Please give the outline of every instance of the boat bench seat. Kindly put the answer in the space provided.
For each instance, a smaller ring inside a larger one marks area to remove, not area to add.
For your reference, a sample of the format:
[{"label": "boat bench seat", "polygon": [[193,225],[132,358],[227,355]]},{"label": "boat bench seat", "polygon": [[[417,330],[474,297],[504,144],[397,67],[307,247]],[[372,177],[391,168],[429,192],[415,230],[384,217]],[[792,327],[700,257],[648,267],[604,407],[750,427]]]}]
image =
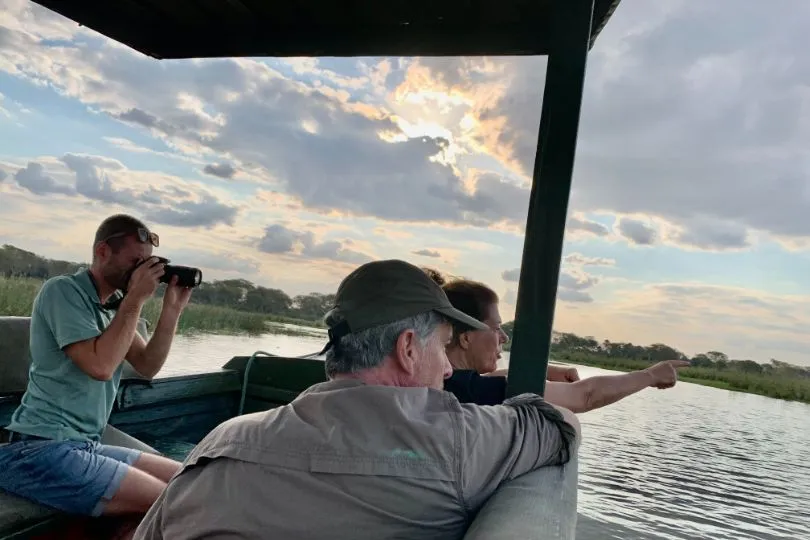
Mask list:
[{"label": "boat bench seat", "polygon": [[[0,428],[6,427],[28,383],[29,355],[29,339],[30,317],[0,316]],[[0,490],[0,538],[41,525],[52,520],[58,520],[63,513]],[[153,448],[111,426],[107,426],[102,438],[102,443],[139,449],[149,452],[157,453]],[[128,363],[121,379],[144,379]],[[143,319],[139,325],[139,332],[145,336],[147,331],[146,324]],[[0,445],[6,444],[4,438]]]}]

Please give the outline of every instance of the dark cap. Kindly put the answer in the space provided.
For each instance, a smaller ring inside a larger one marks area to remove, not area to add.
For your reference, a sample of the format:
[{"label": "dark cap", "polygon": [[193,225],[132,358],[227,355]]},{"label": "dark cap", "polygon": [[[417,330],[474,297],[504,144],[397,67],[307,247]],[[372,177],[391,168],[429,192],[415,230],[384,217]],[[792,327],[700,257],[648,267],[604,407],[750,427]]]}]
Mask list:
[{"label": "dark cap", "polygon": [[96,232],[94,243],[98,243],[115,235],[132,234],[137,233],[138,229],[144,229],[148,230],[146,226],[139,220],[132,216],[124,214],[116,214],[105,219],[99,226]]},{"label": "dark cap", "polygon": [[336,294],[335,307],[345,320],[329,330],[331,345],[342,336],[386,324],[431,311],[436,312],[452,320],[475,329],[486,330],[488,326],[453,307],[442,288],[418,267],[401,260],[384,260],[364,264],[347,276],[341,283]]}]

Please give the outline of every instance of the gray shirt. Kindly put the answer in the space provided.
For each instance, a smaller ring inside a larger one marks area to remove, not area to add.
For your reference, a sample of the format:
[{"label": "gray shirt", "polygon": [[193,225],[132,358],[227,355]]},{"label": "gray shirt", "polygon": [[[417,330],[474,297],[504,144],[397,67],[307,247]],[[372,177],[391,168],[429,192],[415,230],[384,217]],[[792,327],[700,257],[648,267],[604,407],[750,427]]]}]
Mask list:
[{"label": "gray shirt", "polygon": [[576,432],[556,410],[537,396],[524,395],[492,407],[461,403],[449,392],[431,389],[368,385],[356,380],[336,380],[314,385],[284,407],[234,418],[215,428],[190,454],[183,466],[145,517],[136,534],[135,540],[245,539],[276,538],[305,540],[318,538],[387,539],[401,538],[440,539],[461,538],[478,510],[502,482],[543,466],[566,463],[577,445]]}]

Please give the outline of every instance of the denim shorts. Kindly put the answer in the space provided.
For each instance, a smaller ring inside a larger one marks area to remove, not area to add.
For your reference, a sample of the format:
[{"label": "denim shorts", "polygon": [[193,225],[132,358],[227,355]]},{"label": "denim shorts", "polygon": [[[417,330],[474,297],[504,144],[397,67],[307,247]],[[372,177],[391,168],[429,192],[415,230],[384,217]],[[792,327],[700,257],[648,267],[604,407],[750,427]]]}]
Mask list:
[{"label": "denim shorts", "polygon": [[112,499],[129,468],[141,455],[141,451],[122,447],[104,445],[93,441],[56,441],[40,439],[24,439],[0,446],[0,489],[39,503],[68,513],[95,516],[101,515],[107,502]]}]

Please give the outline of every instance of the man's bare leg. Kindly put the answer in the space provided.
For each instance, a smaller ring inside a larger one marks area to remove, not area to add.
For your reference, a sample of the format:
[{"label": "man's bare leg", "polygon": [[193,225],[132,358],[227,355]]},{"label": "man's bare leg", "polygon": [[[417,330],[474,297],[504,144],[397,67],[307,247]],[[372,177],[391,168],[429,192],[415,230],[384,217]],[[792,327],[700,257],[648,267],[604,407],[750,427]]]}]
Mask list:
[{"label": "man's bare leg", "polygon": [[105,506],[102,514],[107,515],[136,514],[144,515],[160,495],[167,485],[165,482],[148,473],[133,467],[128,467],[127,472],[123,478],[117,492]]},{"label": "man's bare leg", "polygon": [[182,466],[180,462],[161,456],[144,452],[133,464],[132,466],[151,475],[162,481],[166,484]]},{"label": "man's bare leg", "polygon": [[107,505],[104,511],[104,515],[121,515],[134,514],[132,519],[126,519],[119,524],[111,540],[131,540],[143,516],[166,487],[168,481],[181,466],[179,462],[160,456],[144,452],[133,464],[122,481],[118,491],[113,498]]}]

